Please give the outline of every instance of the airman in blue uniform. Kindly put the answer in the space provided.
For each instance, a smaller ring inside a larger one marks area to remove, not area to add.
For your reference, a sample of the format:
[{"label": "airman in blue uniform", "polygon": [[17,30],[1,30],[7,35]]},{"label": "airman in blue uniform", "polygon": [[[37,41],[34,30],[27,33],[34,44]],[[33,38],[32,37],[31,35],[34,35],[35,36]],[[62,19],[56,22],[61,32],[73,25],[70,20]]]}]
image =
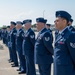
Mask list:
[{"label": "airman in blue uniform", "polygon": [[0,30],[0,40],[2,40],[1,34],[2,30],[1,28]]},{"label": "airman in blue uniform", "polygon": [[17,21],[16,24],[17,33],[16,36],[16,48],[18,53],[20,64],[19,70],[20,70],[19,74],[27,73],[26,72],[26,65],[25,56],[23,54],[22,46],[23,40],[23,36],[24,32],[22,28],[23,23],[21,21]]},{"label": "airman in blue uniform", "polygon": [[73,32],[75,32],[75,28],[72,26],[73,20],[74,19],[70,19],[69,23],[68,24],[68,29]]},{"label": "airman in blue uniform", "polygon": [[56,11],[56,18],[55,23],[56,27],[59,31],[58,36],[55,42],[54,57],[54,75],[75,75],[75,33],[72,33],[68,28],[68,23],[71,18],[71,16],[68,12],[64,11]]},{"label": "airman in blue uniform", "polygon": [[37,18],[36,21],[37,22],[36,25],[38,31],[39,31],[35,44],[36,60],[37,65],[38,63],[38,67],[39,69],[40,75],[51,75],[51,63],[53,63],[53,57],[52,59],[53,52],[52,39],[51,38],[52,36],[45,26],[45,25],[47,21],[46,19],[39,17],[41,18]]},{"label": "airman in blue uniform", "polygon": [[24,27],[26,31],[24,35],[24,41],[23,39],[24,47],[24,53],[26,60],[26,74],[29,75],[36,75],[35,67],[34,60],[34,52],[35,38],[35,34],[33,30],[32,31],[31,26],[32,20],[28,19],[23,21]]},{"label": "airman in blue uniform", "polygon": [[11,23],[10,28],[11,28],[10,37],[10,43],[13,56],[14,65],[13,63],[12,66],[13,67],[18,67],[18,61],[16,49],[16,32],[17,32],[15,27],[16,25],[16,23],[12,21],[11,21],[10,25]]},{"label": "airman in blue uniform", "polygon": [[13,62],[11,49],[10,42],[10,30],[11,32],[10,26],[7,26],[7,42],[9,51],[9,55],[10,59],[9,60],[8,59],[9,63]]},{"label": "airman in blue uniform", "polygon": [[3,43],[6,44],[6,42],[7,32],[6,28],[3,28],[2,39],[3,37]]},{"label": "airman in blue uniform", "polygon": [[52,37],[52,43],[53,41],[53,37],[52,30],[50,28],[51,24],[46,24],[46,27],[50,33]]}]

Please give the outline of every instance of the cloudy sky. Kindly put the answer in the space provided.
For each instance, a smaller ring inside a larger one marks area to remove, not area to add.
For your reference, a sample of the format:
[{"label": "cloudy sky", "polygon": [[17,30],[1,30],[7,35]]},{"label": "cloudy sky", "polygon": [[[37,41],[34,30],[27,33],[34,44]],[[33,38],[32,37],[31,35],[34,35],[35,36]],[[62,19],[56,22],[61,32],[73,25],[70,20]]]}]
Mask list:
[{"label": "cloudy sky", "polygon": [[[47,19],[48,20],[47,24],[48,23],[54,24],[55,16],[55,12],[58,10],[63,10],[67,11],[71,14],[73,19],[75,20],[75,7],[74,9],[75,5],[75,0],[0,0],[0,27],[3,25],[9,25],[10,23],[10,21],[16,21],[14,22],[18,21],[22,21],[26,19],[32,19],[33,20],[33,24],[36,23],[36,18],[39,17],[43,17]],[[74,20],[73,25],[75,25],[75,21]]]}]

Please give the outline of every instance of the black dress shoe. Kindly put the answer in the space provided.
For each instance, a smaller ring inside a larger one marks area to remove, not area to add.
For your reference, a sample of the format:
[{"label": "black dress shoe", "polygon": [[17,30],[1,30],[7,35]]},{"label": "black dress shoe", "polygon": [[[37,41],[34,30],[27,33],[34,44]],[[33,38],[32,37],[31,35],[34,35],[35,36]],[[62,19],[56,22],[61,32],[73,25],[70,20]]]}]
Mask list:
[{"label": "black dress shoe", "polygon": [[10,60],[9,63],[12,63],[14,61]]},{"label": "black dress shoe", "polygon": [[17,71],[21,71],[21,69],[17,69]]},{"label": "black dress shoe", "polygon": [[12,65],[12,67],[18,67],[18,65],[14,65],[16,64]]},{"label": "black dress shoe", "polygon": [[14,63],[10,65],[16,65]]},{"label": "black dress shoe", "polygon": [[22,71],[17,74],[25,74],[27,72],[24,71]]},{"label": "black dress shoe", "polygon": [[8,59],[9,62],[11,59]]}]

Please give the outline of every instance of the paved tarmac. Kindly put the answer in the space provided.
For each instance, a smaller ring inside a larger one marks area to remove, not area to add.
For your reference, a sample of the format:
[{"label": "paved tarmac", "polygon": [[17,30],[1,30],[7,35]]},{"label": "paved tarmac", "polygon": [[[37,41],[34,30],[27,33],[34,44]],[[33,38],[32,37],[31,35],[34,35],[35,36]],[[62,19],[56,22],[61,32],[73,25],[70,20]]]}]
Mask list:
[{"label": "paved tarmac", "polygon": [[[5,47],[7,46],[3,44],[1,40],[0,42],[0,75],[19,75],[18,72],[19,71],[15,71],[19,68],[17,67],[11,67],[11,63],[8,62],[9,56],[9,51],[7,47]],[[36,67],[36,75],[40,75],[38,69],[37,65],[35,65]],[[53,75],[53,64],[52,66],[51,75]],[[23,75],[27,75],[25,74],[20,74]],[[3,48],[1,46],[2,44]]]}]

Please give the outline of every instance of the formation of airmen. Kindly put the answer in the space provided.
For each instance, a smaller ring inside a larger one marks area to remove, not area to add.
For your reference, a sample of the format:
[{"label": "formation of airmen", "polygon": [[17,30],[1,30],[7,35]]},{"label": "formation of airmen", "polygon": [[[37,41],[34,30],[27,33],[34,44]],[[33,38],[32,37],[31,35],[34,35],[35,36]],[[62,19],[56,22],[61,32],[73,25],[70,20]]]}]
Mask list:
[{"label": "formation of airmen", "polygon": [[[54,75],[75,75],[75,29],[72,25],[73,20],[71,15],[68,12],[64,11],[56,11],[55,15],[56,17],[55,21],[54,21],[56,29],[55,34],[55,41],[51,30],[50,27],[51,24],[46,24],[47,20],[48,19],[41,18],[43,17],[36,18],[36,27],[38,31],[38,34],[36,38],[35,37],[35,32],[31,29],[32,21],[31,19],[27,19],[22,22],[21,21],[17,21],[16,23],[12,21],[10,22],[10,26],[7,26],[7,30],[5,29],[4,29],[1,31],[0,32],[1,39],[3,39],[3,43],[7,45],[9,50],[9,57],[10,55],[9,63],[13,62],[12,67],[18,67],[20,68],[16,71],[20,71],[19,74],[23,74],[26,73],[26,75],[36,75],[36,71],[35,64],[39,65],[38,66],[40,75],[51,75],[51,64],[54,63],[54,72],[53,70]],[[22,25],[24,25],[24,29],[23,30]],[[54,42],[54,48],[53,45],[53,40]],[[18,60],[19,58],[19,62]]]}]

